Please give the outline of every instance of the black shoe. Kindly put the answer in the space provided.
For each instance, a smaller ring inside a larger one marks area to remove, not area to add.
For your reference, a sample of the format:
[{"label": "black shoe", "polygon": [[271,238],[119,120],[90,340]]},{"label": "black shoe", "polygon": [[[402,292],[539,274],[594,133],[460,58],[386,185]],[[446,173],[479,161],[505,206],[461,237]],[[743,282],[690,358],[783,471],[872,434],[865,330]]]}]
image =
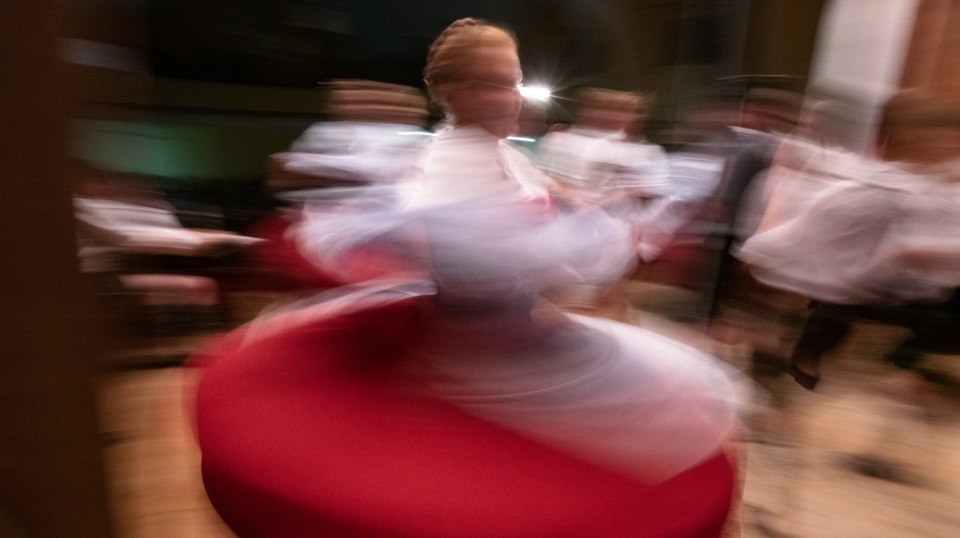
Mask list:
[{"label": "black shoe", "polygon": [[789,367],[788,372],[799,385],[808,390],[814,390],[820,379],[819,374],[811,374],[804,371],[799,368],[796,363],[791,363]]},{"label": "black shoe", "polygon": [[866,476],[900,484],[916,484],[918,479],[900,465],[876,456],[861,454],[855,454],[845,457],[842,462],[842,465],[854,472]]}]

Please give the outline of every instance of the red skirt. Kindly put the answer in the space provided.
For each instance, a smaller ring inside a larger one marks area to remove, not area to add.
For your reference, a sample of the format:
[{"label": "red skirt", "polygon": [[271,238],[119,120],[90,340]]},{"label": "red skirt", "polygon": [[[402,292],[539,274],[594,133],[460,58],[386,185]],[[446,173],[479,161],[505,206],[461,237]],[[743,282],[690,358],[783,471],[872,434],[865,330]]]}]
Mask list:
[{"label": "red skirt", "polygon": [[423,391],[393,366],[419,328],[418,300],[383,300],[298,325],[253,335],[250,328],[241,329],[194,358],[202,369],[196,395],[196,420],[206,492],[222,518],[239,536],[290,537],[701,537],[721,536],[736,492],[736,470],[731,458],[723,452],[678,476],[652,486],[587,463],[551,447],[475,417]]}]

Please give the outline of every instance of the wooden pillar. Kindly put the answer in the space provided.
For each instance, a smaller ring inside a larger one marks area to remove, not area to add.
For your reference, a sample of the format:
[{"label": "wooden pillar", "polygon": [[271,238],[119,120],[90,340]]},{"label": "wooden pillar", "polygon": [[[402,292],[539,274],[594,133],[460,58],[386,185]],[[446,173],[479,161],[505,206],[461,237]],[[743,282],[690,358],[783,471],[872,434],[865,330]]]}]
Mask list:
[{"label": "wooden pillar", "polygon": [[70,113],[69,88],[60,59],[61,4],[51,0],[12,0],[0,3],[0,103],[4,109],[0,129],[0,323],[0,535],[9,536],[107,537],[111,535],[95,402],[93,353],[89,333],[90,310],[84,307],[85,296],[81,293],[68,176],[67,135]]},{"label": "wooden pillar", "polygon": [[925,88],[941,93],[945,93],[960,98],[960,14],[960,0],[920,0],[901,81],[901,88]]}]

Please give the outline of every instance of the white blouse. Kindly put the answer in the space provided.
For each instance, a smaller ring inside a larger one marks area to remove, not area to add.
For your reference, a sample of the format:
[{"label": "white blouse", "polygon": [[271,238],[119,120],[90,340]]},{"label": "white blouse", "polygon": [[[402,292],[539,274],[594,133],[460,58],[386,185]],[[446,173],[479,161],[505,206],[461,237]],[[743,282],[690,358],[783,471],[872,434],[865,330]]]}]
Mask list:
[{"label": "white blouse", "polygon": [[404,184],[401,195],[406,209],[418,209],[490,197],[522,200],[547,199],[549,179],[531,165],[524,155],[505,141],[478,127],[468,126],[448,129],[440,133],[421,158],[412,176]]},{"label": "white blouse", "polygon": [[599,210],[564,215],[535,202],[546,198],[544,179],[519,152],[477,128],[456,128],[441,134],[424,156],[417,175],[400,187],[398,195],[356,201],[331,212],[309,214],[299,232],[301,249],[307,257],[327,266],[359,245],[377,244],[422,265],[422,275],[438,291],[418,349],[403,363],[440,397],[469,412],[606,468],[651,482],[663,481],[712,457],[730,441],[735,422],[734,387],[728,372],[711,358],[691,348],[658,335],[618,322],[567,315],[542,307],[539,292],[585,281],[615,280],[632,261],[634,249],[626,223]]},{"label": "white blouse", "polygon": [[[842,304],[883,304],[910,301],[936,301],[945,298],[960,282],[960,183],[960,167],[957,162],[922,168],[902,163],[883,163],[839,150],[819,150],[801,167],[777,166],[770,172],[773,181],[770,204],[757,232],[744,243],[737,255],[751,266],[754,276],[763,283],[824,301]],[[918,247],[946,261],[933,267],[904,254]]]}]

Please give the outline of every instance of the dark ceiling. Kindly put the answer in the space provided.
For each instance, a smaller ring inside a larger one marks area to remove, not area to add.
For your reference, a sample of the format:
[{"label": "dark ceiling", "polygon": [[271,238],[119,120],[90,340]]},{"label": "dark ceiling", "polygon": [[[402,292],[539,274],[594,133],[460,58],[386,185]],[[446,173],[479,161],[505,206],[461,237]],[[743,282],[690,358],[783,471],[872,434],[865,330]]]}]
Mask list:
[{"label": "dark ceiling", "polygon": [[527,75],[556,77],[558,66],[563,65],[563,77],[586,81],[605,70],[618,47],[615,19],[601,0],[256,0],[158,0],[149,3],[146,15],[149,32],[149,45],[153,74],[163,77],[288,86],[308,86],[333,78],[366,78],[418,86],[427,47],[452,20],[467,16],[483,18],[511,27],[518,36]]}]

